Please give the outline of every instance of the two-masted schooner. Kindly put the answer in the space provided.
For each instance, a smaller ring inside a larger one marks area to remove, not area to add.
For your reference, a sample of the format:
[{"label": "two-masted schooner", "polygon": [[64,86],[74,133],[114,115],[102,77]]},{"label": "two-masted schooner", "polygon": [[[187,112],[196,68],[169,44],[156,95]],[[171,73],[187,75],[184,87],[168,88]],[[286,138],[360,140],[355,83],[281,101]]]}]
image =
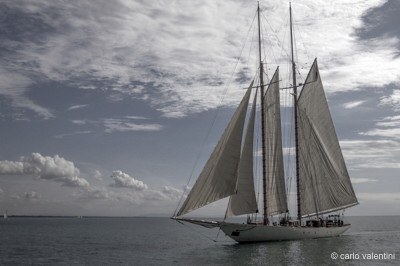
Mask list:
[{"label": "two-masted schooner", "polygon": [[[177,213],[171,219],[198,224],[207,227],[218,227],[228,236],[238,242],[275,241],[338,236],[350,228],[350,224],[344,224],[341,216],[334,214],[323,217],[322,215],[338,211],[358,204],[338,141],[323,88],[316,58],[313,63],[304,84],[298,84],[296,80],[296,65],[294,61],[292,29],[292,14],[290,10],[291,60],[292,68],[294,107],[296,170],[297,216],[294,220],[285,215],[280,221],[272,223],[267,217],[288,213],[288,203],[285,185],[281,125],[279,74],[278,67],[268,84],[264,84],[264,71],[261,55],[260,6],[257,10],[258,22],[259,84],[250,84],[243,98],[196,182]],[[255,122],[256,102],[258,96],[261,100],[262,162],[263,198],[263,222],[249,221],[245,223],[234,223],[225,221],[230,217],[258,212],[254,183],[253,164],[253,143]],[[225,197],[230,197],[224,221],[212,221],[186,218],[181,216]],[[255,95],[250,114],[247,113],[251,92],[254,88],[260,89]],[[244,135],[245,119],[248,126]],[[297,92],[298,86],[302,86],[301,93]]]}]

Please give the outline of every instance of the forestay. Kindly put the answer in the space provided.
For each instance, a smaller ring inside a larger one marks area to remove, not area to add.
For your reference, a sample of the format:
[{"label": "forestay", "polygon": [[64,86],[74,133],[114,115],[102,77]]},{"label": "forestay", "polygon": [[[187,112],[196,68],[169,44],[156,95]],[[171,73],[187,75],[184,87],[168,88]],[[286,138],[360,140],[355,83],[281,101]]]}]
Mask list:
[{"label": "forestay", "polygon": [[338,210],[358,204],[348,173],[335,131],[320,77],[316,60],[315,60],[305,82],[304,87],[298,100],[298,110],[299,158],[300,187],[301,209],[301,216],[307,216],[316,215]]},{"label": "forestay", "polygon": [[267,215],[269,216],[287,212],[288,210],[285,186],[284,170],[282,146],[281,131],[280,101],[279,88],[279,68],[277,68],[272,79],[271,80],[264,98],[266,123],[265,127],[266,151],[265,149],[266,179],[267,181],[265,185],[267,193]]},{"label": "forestay", "polygon": [[233,194],[235,190],[237,177],[237,173],[240,157],[241,148],[244,124],[253,82],[252,81],[240,104],[214,150],[203,169],[200,175],[181,208],[177,214],[179,216]]}]

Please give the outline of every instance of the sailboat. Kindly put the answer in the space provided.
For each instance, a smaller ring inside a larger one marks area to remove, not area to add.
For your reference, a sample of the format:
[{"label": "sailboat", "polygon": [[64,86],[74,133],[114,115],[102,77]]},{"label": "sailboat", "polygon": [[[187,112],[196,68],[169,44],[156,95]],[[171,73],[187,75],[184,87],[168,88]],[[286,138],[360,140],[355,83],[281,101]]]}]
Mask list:
[{"label": "sailboat", "polygon": [[[296,78],[296,65],[294,61],[293,42],[292,10],[290,5],[291,62],[293,83],[291,87],[294,105],[296,182],[297,217],[291,219],[288,209],[288,200],[285,182],[280,107],[279,66],[268,84],[264,84],[264,69],[261,54],[260,6],[257,10],[258,23],[259,81],[258,85],[252,81],[229,123],[195,183],[179,210],[171,218],[180,222],[187,222],[211,228],[218,227],[229,237],[240,243],[249,242],[292,240],[311,238],[318,238],[338,236],[350,228],[350,224],[345,224],[341,215],[336,212],[358,204],[340,147],[325,95],[316,58],[303,84],[298,84]],[[255,122],[256,102],[258,96],[261,101],[261,108],[262,178],[263,184],[262,209],[263,221],[252,221],[249,215],[247,223],[228,222],[227,219],[235,216],[258,213],[258,207],[255,190],[253,168],[255,152],[253,146]],[[188,218],[182,216],[225,197],[230,197],[223,222]],[[255,97],[250,113],[247,115],[251,92],[256,87]],[[270,218],[279,215],[281,219],[273,223]],[[248,121],[246,130],[244,121]],[[297,91],[302,86],[301,93]]]},{"label": "sailboat", "polygon": [[8,219],[8,211],[6,210],[3,215],[3,218],[4,220]]}]

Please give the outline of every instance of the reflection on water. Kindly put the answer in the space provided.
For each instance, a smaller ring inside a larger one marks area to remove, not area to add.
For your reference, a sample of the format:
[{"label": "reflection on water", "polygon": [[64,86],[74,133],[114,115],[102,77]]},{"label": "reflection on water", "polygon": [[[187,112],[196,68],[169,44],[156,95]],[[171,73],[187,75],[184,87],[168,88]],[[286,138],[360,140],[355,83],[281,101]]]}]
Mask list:
[{"label": "reflection on water", "polygon": [[[225,236],[216,229],[208,229],[194,225],[183,225],[166,218],[86,218],[82,219],[46,218],[12,218],[0,222],[0,232],[2,239],[0,243],[0,265],[128,265],[289,265],[338,265],[344,262],[354,265],[380,265],[388,264],[399,265],[399,259],[388,261],[335,260],[331,258],[332,252],[343,254],[355,253],[359,254],[372,253],[397,253],[400,258],[400,250],[398,241],[400,237],[400,217],[357,217],[349,219],[353,227],[349,232],[339,237],[319,239],[310,239],[298,241],[288,241],[264,243],[238,244]],[[218,236],[217,242],[212,241]]]}]

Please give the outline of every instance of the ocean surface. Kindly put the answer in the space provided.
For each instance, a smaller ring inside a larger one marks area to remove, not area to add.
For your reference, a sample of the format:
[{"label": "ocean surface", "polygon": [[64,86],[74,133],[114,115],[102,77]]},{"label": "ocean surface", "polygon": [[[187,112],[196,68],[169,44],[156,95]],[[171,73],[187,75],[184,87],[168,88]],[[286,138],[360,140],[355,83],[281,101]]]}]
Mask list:
[{"label": "ocean surface", "polygon": [[[24,218],[12,217],[6,220],[0,220],[0,265],[340,265],[344,263],[348,265],[400,265],[400,216],[387,216],[385,217],[347,217],[346,220],[352,224],[352,228],[342,236],[333,238],[248,244],[238,244],[225,237],[218,229],[208,229],[193,225],[183,225],[168,218]],[[386,254],[387,259],[382,259],[382,254]],[[388,258],[392,254],[395,258]]]}]

